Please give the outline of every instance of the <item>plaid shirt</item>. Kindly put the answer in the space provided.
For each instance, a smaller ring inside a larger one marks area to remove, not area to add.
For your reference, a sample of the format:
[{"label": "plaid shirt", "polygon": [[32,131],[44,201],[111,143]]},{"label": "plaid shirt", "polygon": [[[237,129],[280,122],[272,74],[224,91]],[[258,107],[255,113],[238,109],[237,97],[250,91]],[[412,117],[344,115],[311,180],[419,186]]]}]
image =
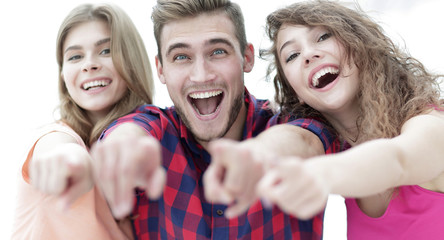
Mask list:
[{"label": "plaid shirt", "polygon": [[[133,122],[144,128],[151,135],[160,140],[162,147],[163,165],[167,172],[167,183],[162,196],[160,200],[154,201],[149,200],[142,191],[136,191],[136,205],[133,212],[135,236],[139,239],[299,239],[322,239],[323,213],[310,220],[301,221],[283,212],[276,207],[269,209],[264,208],[260,201],[255,202],[246,213],[237,218],[231,219],[224,218],[224,211],[228,206],[213,204],[205,200],[203,191],[202,176],[211,161],[210,155],[201,145],[196,142],[175,111],[174,107],[163,109],[150,105],[146,105],[138,108],[134,113],[121,118],[116,121],[103,133],[101,139],[120,124],[126,122]],[[274,116],[268,105],[268,101],[256,100],[246,89],[245,102],[248,109],[246,122],[243,132],[243,139],[254,137],[270,126],[283,122],[278,116]],[[321,139],[327,154],[339,150],[339,141],[325,129],[321,123],[310,119],[298,119],[288,123],[294,125],[301,126],[315,133]]]}]

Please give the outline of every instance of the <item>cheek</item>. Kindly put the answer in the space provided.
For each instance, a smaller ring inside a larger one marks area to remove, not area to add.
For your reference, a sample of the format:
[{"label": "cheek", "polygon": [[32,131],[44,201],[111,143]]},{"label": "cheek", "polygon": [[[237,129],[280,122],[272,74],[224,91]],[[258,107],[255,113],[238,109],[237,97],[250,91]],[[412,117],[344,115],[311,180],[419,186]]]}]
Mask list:
[{"label": "cheek", "polygon": [[123,97],[127,91],[128,90],[128,86],[124,80],[120,79],[121,82],[120,83],[118,87],[118,93],[119,99],[123,98]]},{"label": "cheek", "polygon": [[187,80],[189,77],[189,70],[187,69],[176,69],[170,68],[166,71],[164,71],[163,79],[166,86],[169,92],[175,92],[175,94],[182,92],[183,88],[186,88],[187,84]]},{"label": "cheek", "polygon": [[180,87],[179,86],[179,81],[171,81],[171,78],[168,78],[168,79],[165,83],[167,90],[171,99],[176,99],[180,96],[182,91]]},{"label": "cheek", "polygon": [[67,86],[72,85],[74,84],[74,80],[76,76],[74,69],[67,67],[66,67],[62,69],[61,75],[64,81]]},{"label": "cheek", "polygon": [[301,71],[295,68],[285,68],[284,71],[285,76],[288,81],[293,89],[296,91],[300,89],[303,85],[303,77]]},{"label": "cheek", "polygon": [[235,88],[244,88],[243,76],[244,74],[242,65],[236,64],[227,64],[225,65],[219,66],[215,66],[215,69],[218,69],[218,74],[223,77],[222,78],[226,80],[228,84]]}]

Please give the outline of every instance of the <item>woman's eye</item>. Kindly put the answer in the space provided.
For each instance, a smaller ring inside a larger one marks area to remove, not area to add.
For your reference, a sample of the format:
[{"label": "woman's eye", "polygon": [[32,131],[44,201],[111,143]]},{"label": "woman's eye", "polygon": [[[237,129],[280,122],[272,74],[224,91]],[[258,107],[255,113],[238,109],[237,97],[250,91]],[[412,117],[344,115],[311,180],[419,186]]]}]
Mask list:
[{"label": "woman's eye", "polygon": [[291,61],[300,55],[300,53],[295,53],[291,54],[286,60],[286,64],[287,63]]},{"label": "woman's eye", "polygon": [[70,57],[69,56],[68,61],[72,61],[76,60],[81,59],[81,55],[74,55]]},{"label": "woman's eye", "polygon": [[323,34],[319,39],[318,42],[324,41],[331,37],[331,33],[327,33]]},{"label": "woman's eye", "polygon": [[101,51],[100,54],[101,55],[105,55],[110,54],[110,49],[105,49]]}]

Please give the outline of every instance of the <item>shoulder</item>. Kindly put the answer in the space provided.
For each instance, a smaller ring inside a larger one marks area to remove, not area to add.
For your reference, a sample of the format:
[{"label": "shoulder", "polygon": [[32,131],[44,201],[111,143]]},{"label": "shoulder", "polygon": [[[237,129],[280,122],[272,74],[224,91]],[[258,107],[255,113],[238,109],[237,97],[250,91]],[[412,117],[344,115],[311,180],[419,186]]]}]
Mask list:
[{"label": "shoulder", "polygon": [[444,132],[444,112],[435,110],[434,110],[429,111],[429,112],[415,116],[407,120],[403,125],[401,130],[401,134],[403,132],[415,130],[420,130],[418,129],[425,130],[429,129],[432,130],[436,130],[438,131],[442,129]]},{"label": "shoulder", "polygon": [[287,124],[303,128],[311,132],[318,137],[321,141],[324,147],[325,153],[332,153],[339,152],[341,148],[341,144],[337,134],[332,128],[326,125],[322,122],[318,120],[310,118],[304,118],[288,117]]},{"label": "shoulder", "polygon": [[179,120],[176,112],[174,107],[162,108],[152,105],[142,105],[136,109],[131,113],[119,118],[110,124],[105,131],[104,131],[99,139],[103,139],[105,137],[111,132],[118,127],[123,124],[129,123],[133,123],[144,129],[147,133],[153,136],[161,136],[164,131],[168,128],[172,127],[177,128]]},{"label": "shoulder", "polygon": [[170,118],[170,116],[174,111],[175,113],[174,108],[162,108],[152,105],[142,105],[137,108],[132,112],[115,120],[108,128],[110,128],[116,125],[118,125],[129,122],[140,123],[144,123],[142,122],[148,123],[152,121],[155,121],[162,118],[166,119]]},{"label": "shoulder", "polygon": [[61,138],[65,139],[69,138],[71,139],[80,145],[86,148],[85,144],[81,138],[70,126],[65,123],[61,121],[56,121],[58,122],[51,123],[43,126],[39,128],[34,131],[32,140],[34,145],[37,141],[38,141],[44,137],[49,135],[54,136],[57,138]]}]

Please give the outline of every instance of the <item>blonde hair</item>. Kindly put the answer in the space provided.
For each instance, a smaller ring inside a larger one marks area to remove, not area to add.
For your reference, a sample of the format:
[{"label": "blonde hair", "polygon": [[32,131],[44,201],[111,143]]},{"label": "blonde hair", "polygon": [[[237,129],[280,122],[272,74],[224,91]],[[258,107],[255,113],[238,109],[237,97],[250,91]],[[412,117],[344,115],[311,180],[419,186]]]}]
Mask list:
[{"label": "blonde hair", "polygon": [[276,93],[275,97],[284,113],[302,114],[307,117],[323,118],[321,114],[316,110],[299,102],[297,95],[286,78],[279,62],[275,42],[281,26],[285,24],[296,25],[302,25],[311,27],[322,26],[333,35],[345,49],[346,59],[340,64],[343,66],[353,60],[359,70],[360,90],[358,96],[360,108],[359,117],[356,122],[360,135],[360,142],[376,138],[390,138],[400,134],[401,127],[407,119],[429,110],[431,105],[439,105],[440,92],[438,82],[442,75],[434,75],[428,72],[420,62],[398,48],[384,33],[383,29],[357,7],[356,11],[348,8],[337,3],[319,0],[310,2],[296,3],[271,13],[266,19],[266,31],[273,44],[270,50],[260,51],[263,56],[274,56],[268,71],[268,76],[275,70],[274,84]]},{"label": "blonde hair", "polygon": [[[142,39],[133,23],[127,14],[120,8],[114,5],[108,4],[101,4],[97,5],[87,4],[83,4],[78,6],[70,12],[61,25],[58,33],[57,42],[57,60],[59,67],[59,87],[60,109],[61,120],[65,122],[73,128],[82,138],[86,144],[90,146],[93,142],[97,140],[101,133],[111,122],[119,117],[129,113],[134,110],[137,106],[147,103],[152,103],[154,86],[150,64],[145,46]],[[122,99],[117,102],[105,118],[100,120],[94,125],[88,117],[85,111],[77,105],[69,94],[62,76],[63,64],[63,45],[66,38],[72,28],[80,24],[92,21],[103,21],[107,23],[110,29],[111,35],[111,55],[114,66],[121,77],[127,84],[128,90]]]},{"label": "blonde hair", "polygon": [[154,24],[154,33],[158,48],[158,56],[160,63],[162,63],[161,46],[161,32],[165,24],[174,21],[178,21],[187,17],[195,17],[201,14],[207,13],[208,14],[213,14],[221,12],[225,12],[232,22],[235,28],[235,34],[239,42],[241,52],[243,53],[247,44],[244,21],[243,15],[239,5],[228,0],[173,0],[175,1],[167,0],[157,0],[157,5],[153,7],[152,16],[152,20]]}]

